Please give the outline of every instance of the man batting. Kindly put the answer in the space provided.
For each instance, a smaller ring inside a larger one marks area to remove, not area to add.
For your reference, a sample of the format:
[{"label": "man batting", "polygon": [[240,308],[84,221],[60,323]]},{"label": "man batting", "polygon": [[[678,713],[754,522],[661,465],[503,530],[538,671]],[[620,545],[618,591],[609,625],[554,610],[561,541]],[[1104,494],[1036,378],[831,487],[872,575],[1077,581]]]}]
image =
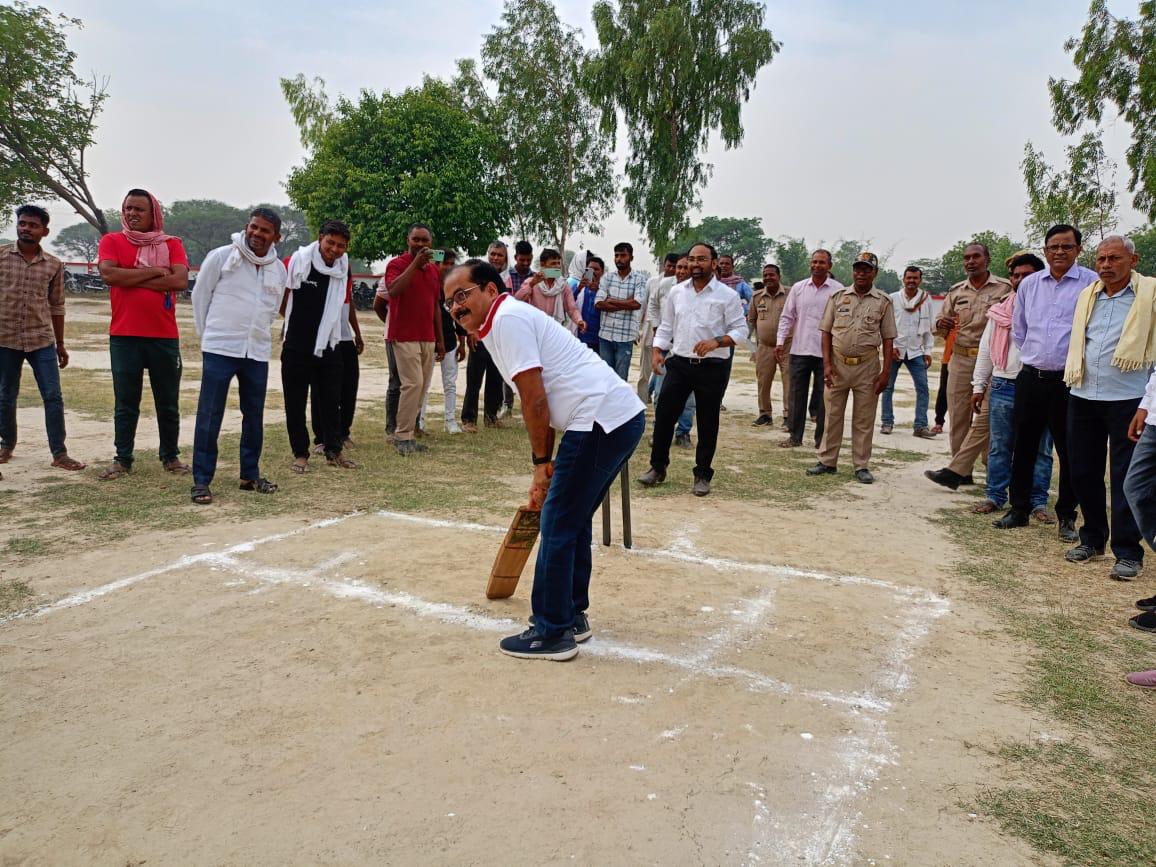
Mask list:
[{"label": "man batting", "polygon": [[[634,389],[555,320],[532,305],[518,302],[503,292],[502,276],[487,262],[473,258],[454,270],[445,281],[444,293],[452,318],[482,341],[505,381],[518,390],[532,452],[533,474],[528,508],[541,509],[539,546],[531,599],[531,629],[501,640],[500,651],[517,658],[567,660],[578,654],[577,643],[590,638],[591,630],[586,613],[591,572],[592,519],[613,481],[638,444],[644,427],[645,410]],[[555,430],[564,432],[555,455]]]}]

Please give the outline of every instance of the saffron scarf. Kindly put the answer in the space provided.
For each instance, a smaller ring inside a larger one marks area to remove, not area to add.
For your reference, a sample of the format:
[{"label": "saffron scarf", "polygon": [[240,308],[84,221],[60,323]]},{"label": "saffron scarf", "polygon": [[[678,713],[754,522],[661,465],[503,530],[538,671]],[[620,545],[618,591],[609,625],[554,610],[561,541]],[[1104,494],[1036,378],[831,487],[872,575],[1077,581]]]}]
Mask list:
[{"label": "saffron scarf", "polygon": [[167,242],[172,236],[163,233],[163,212],[157,199],[150,193],[148,197],[152,207],[152,230],[147,232],[136,231],[129,228],[125,213],[125,203],[122,201],[121,218],[122,232],[132,245],[138,248],[135,267],[169,267],[171,263]]},{"label": "saffron scarf", "polygon": [[[1148,277],[1133,271],[1130,278],[1130,285],[1136,297],[1124,321],[1122,333],[1111,362],[1113,366],[1124,372],[1136,371],[1156,364],[1156,330],[1153,326],[1156,319],[1153,314],[1153,307],[1156,302],[1156,278]],[[1097,295],[1104,287],[1103,282],[1098,280],[1081,292],[1076,304],[1064,376],[1065,383],[1072,387],[1082,383],[1085,372],[1085,336]]]}]

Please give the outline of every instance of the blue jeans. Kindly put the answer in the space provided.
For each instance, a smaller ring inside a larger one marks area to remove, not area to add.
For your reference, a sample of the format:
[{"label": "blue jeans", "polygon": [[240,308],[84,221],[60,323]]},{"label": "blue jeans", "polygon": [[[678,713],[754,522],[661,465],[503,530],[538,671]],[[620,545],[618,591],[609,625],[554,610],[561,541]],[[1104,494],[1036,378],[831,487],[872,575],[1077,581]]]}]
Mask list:
[{"label": "blue jeans", "polygon": [[17,442],[17,404],[22,372],[23,363],[26,359],[33,372],[44,405],[45,425],[50,450],[54,459],[66,453],[64,408],[59,375],[59,364],[54,343],[45,347],[28,352],[0,347],[0,446],[13,449]]},{"label": "blue jeans", "polygon": [[[989,413],[990,439],[986,486],[986,496],[997,506],[1001,508],[1007,503],[1015,438],[1014,411],[1016,384],[1014,380],[993,376],[987,397]],[[1030,506],[1032,510],[1046,507],[1053,466],[1053,438],[1046,429],[1042,436],[1034,470]]]},{"label": "blue jeans", "polygon": [[906,365],[911,374],[916,392],[916,403],[914,429],[918,430],[928,427],[929,388],[928,390],[927,366],[922,355],[892,363],[888,385],[882,395],[882,424],[894,425],[893,396],[898,375],[902,366]]},{"label": "blue jeans", "polygon": [[629,341],[614,341],[599,337],[599,356],[625,381],[629,381],[629,371],[632,358],[633,342]]},{"label": "blue jeans", "polygon": [[256,480],[260,478],[259,461],[263,446],[263,412],[267,386],[268,362],[245,359],[202,352],[202,378],[194,434],[193,475],[196,485],[210,485],[214,477],[218,455],[218,439],[230,385],[233,378],[237,378],[242,422],[240,449],[240,480]]},{"label": "blue jeans", "polygon": [[1156,428],[1149,424],[1145,424],[1141,437],[1134,448],[1132,458],[1123,486],[1125,495],[1143,539],[1147,542],[1150,548],[1156,549]]},{"label": "blue jeans", "polygon": [[[692,429],[697,405],[693,391],[688,398],[683,411],[679,417],[676,426],[675,434],[680,437],[689,435]],[[662,386],[666,378],[665,367],[662,374],[657,374],[652,377],[655,403],[661,393]],[[666,351],[662,353],[664,358],[670,354]]]},{"label": "blue jeans", "polygon": [[540,535],[531,600],[537,632],[553,638],[573,626],[575,615],[587,610],[592,563],[592,521],[611,484],[638,445],[645,423],[645,413],[641,412],[609,433],[596,424],[591,431],[568,431],[563,434],[555,457],[553,474],[540,519]]}]

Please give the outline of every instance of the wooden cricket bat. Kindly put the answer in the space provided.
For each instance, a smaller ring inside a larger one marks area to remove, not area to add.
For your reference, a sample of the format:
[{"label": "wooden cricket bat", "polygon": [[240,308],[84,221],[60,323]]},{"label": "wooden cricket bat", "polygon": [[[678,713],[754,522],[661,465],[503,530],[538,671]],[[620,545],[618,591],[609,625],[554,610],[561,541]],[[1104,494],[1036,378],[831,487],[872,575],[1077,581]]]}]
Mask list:
[{"label": "wooden cricket bat", "polygon": [[519,579],[539,534],[540,524],[540,511],[523,507],[518,509],[497,554],[486,589],[486,598],[491,599],[501,599],[511,597],[516,589]]}]

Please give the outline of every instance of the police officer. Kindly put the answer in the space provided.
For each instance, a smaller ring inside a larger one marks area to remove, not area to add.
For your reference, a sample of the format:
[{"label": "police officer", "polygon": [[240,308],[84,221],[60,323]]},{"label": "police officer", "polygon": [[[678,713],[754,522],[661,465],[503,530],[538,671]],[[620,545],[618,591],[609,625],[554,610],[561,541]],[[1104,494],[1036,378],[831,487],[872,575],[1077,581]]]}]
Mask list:
[{"label": "police officer", "polygon": [[829,299],[819,326],[822,338],[824,372],[826,425],[816,465],[805,472],[814,476],[835,472],[842,440],[848,392],[853,394],[852,427],[852,452],[856,479],[867,485],[875,480],[868,468],[878,398],[889,382],[889,369],[883,369],[880,358],[880,345],[884,358],[890,359],[897,331],[890,297],[872,286],[879,270],[877,255],[862,251],[853,263],[853,287],[837,290]]},{"label": "police officer", "polygon": [[[959,451],[966,438],[972,422],[971,383],[981,338],[987,323],[987,311],[995,304],[1003,300],[1012,290],[1010,281],[990,273],[991,256],[986,244],[975,242],[964,249],[964,269],[969,277],[951,287],[936,324],[937,332],[944,337],[956,325],[958,330],[948,370],[948,411],[950,419],[950,447],[953,456]],[[988,444],[986,437],[970,455],[970,461],[959,473],[966,484],[971,484],[971,469],[977,455],[987,453]]]},{"label": "police officer", "polygon": [[[757,426],[773,424],[773,409],[771,401],[771,388],[777,369],[781,375],[784,404],[782,418],[782,426],[787,430],[790,395],[787,356],[777,361],[775,352],[778,326],[789,290],[782,286],[780,270],[776,264],[767,263],[762,269],[763,285],[754,292],[747,315],[748,324],[757,334],[757,347],[755,356],[759,414],[753,424]],[[789,354],[790,340],[788,336],[786,350]]]}]

